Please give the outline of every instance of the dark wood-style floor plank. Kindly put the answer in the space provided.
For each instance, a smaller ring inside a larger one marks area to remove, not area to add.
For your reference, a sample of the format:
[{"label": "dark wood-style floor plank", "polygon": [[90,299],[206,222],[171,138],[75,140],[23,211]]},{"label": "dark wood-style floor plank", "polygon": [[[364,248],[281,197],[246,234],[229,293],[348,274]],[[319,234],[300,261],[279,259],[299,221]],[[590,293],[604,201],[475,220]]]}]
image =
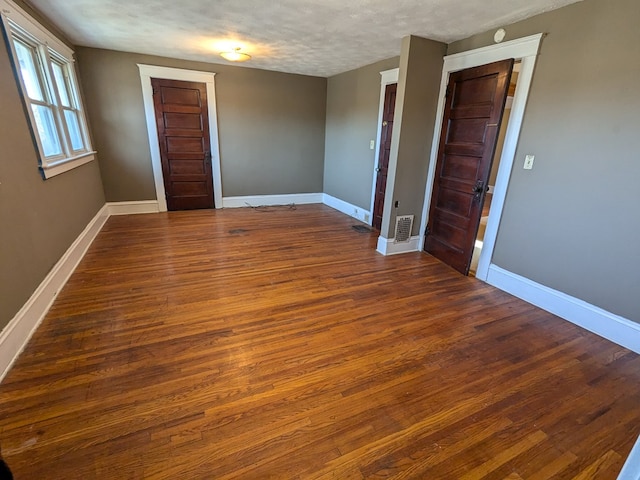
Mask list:
[{"label": "dark wood-style floor plank", "polygon": [[326,479],[615,479],[640,430],[640,360],[639,356],[477,280],[464,277],[422,252],[384,258],[375,252],[376,234],[355,232],[353,220],[325,206],[311,205],[294,208],[241,209],[111,217],[0,388],[0,440],[3,453],[18,478],[41,479],[212,479],[239,478]]}]

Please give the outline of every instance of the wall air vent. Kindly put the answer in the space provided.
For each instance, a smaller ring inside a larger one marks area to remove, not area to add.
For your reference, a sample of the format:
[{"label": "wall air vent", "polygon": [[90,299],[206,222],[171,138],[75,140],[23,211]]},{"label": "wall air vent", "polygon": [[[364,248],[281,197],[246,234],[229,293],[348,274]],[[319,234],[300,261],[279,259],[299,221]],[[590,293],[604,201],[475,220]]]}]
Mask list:
[{"label": "wall air vent", "polygon": [[414,219],[414,215],[406,215],[402,216],[396,216],[396,225],[395,232],[394,243],[406,242],[410,242],[413,221]]}]

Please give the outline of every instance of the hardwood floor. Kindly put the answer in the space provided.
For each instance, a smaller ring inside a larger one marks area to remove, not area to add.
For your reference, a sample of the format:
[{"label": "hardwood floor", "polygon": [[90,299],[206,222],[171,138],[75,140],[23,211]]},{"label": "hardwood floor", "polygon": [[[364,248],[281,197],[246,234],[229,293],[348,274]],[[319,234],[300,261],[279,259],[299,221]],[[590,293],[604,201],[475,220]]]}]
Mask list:
[{"label": "hardwood floor", "polygon": [[640,356],[469,277],[464,277],[422,252],[384,258],[375,252],[376,235],[352,230],[355,221],[323,206],[312,205],[289,209],[202,211],[111,217],[20,358],[0,386],[0,436],[3,454],[18,479],[220,479],[232,478],[333,479],[615,479],[640,431]]}]

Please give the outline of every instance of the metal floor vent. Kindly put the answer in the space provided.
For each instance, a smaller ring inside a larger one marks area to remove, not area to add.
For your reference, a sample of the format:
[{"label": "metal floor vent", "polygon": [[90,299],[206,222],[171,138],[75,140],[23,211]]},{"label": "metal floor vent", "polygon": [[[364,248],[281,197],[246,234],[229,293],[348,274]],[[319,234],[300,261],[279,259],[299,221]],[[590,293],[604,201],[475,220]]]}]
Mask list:
[{"label": "metal floor vent", "polygon": [[412,226],[414,218],[414,215],[405,215],[401,216],[396,216],[396,223],[394,243],[405,242],[409,242],[411,235]]}]

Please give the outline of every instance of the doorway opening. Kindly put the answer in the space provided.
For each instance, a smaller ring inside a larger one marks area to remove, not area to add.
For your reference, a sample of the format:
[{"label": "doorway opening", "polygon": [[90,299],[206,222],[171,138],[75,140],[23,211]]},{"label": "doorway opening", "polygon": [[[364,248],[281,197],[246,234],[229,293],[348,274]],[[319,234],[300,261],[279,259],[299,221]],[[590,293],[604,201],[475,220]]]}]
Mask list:
[{"label": "doorway opening", "polygon": [[507,94],[507,100],[505,104],[501,126],[499,131],[488,182],[487,187],[488,189],[485,197],[473,251],[469,273],[470,276],[475,276],[483,246],[484,239],[488,220],[499,167],[511,114],[514,96],[522,61],[518,60],[514,64],[513,70]]},{"label": "doorway opening", "polygon": [[512,58],[457,71],[450,75],[448,86],[429,214],[429,220],[425,234],[424,250],[464,275],[468,274],[492,162],[507,96],[514,60]]},{"label": "doorway opening", "polygon": [[397,83],[387,84],[385,89],[384,106],[382,118],[381,132],[378,139],[379,151],[379,157],[376,169],[375,182],[375,186],[374,207],[372,213],[372,227],[376,230],[380,231],[382,223],[385,198],[390,153],[397,88]]},{"label": "doorway opening", "polygon": [[[540,33],[534,35],[476,49],[448,55],[444,59],[436,118],[441,120],[435,123],[433,139],[440,139],[446,101],[446,94],[450,76],[454,72],[511,58],[521,61],[520,70],[505,138],[501,160],[499,164],[483,241],[483,245],[475,275],[478,279],[492,283],[489,276],[493,266],[491,262],[493,256],[497,233],[501,218],[516,150],[540,45],[544,34]],[[436,167],[440,141],[434,140],[431,151],[429,171],[426,183],[420,230],[420,245],[424,248],[427,227],[436,172]]]},{"label": "doorway opening", "polygon": [[152,78],[153,95],[167,207],[169,211],[210,208],[214,208],[213,186],[206,87],[205,83]]},{"label": "doorway opening", "polygon": [[158,208],[160,212],[168,211],[167,197],[162,166],[162,160],[153,93],[152,78],[190,82],[200,82],[205,84],[207,101],[208,131],[208,144],[203,146],[209,155],[211,165],[210,174],[212,178],[214,203],[215,208],[222,208],[222,186],[220,154],[219,150],[214,73],[138,64],[140,75],[147,130]]},{"label": "doorway opening", "polygon": [[[397,90],[397,86],[399,73],[399,67],[385,71],[381,71],[380,96],[376,138],[378,142],[378,146],[375,150],[374,164],[370,211],[371,215],[370,225],[375,229],[379,231],[381,227],[384,210],[384,200],[386,192],[388,158],[390,147],[393,119],[395,108],[395,95]],[[389,141],[385,146],[385,139]],[[385,121],[388,123],[384,126]]]}]

